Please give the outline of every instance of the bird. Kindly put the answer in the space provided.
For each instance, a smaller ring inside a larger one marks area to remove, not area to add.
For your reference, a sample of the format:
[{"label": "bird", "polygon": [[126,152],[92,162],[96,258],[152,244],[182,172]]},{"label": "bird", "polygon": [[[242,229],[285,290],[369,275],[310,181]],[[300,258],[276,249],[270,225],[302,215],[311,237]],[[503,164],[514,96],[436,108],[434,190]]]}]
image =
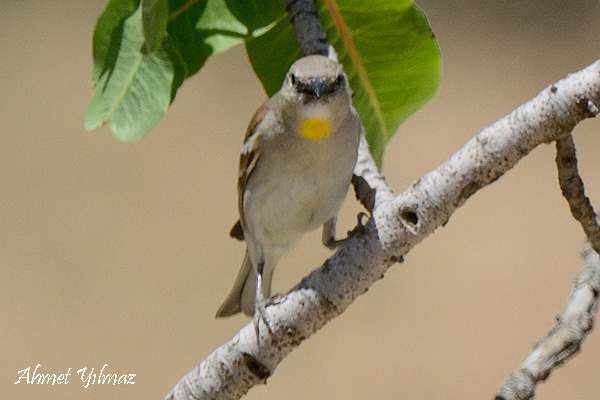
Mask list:
[{"label": "bird", "polygon": [[292,249],[304,234],[323,226],[322,242],[333,250],[341,241],[335,239],[337,215],[347,194],[356,163],[360,138],[363,133],[361,121],[352,103],[352,92],[342,66],[337,60],[321,55],[309,55],[299,59],[291,65],[280,89],[257,110],[248,126],[241,150],[238,181],[238,203],[239,219],[231,230],[230,236],[246,242],[247,247],[244,259],[231,291],[216,313],[217,317],[231,316],[241,312],[254,318],[257,335],[259,319],[263,320],[272,331],[265,309],[270,296],[273,274],[278,260]]}]

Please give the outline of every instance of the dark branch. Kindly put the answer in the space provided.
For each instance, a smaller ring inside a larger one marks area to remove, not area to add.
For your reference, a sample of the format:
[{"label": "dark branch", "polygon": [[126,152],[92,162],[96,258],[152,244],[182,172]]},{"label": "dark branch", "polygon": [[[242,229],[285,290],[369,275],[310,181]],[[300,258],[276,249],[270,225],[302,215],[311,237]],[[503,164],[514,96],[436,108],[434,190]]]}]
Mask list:
[{"label": "dark branch", "polygon": [[556,161],[559,172],[559,182],[563,195],[568,201],[572,214],[581,224],[586,235],[593,249],[600,254],[600,226],[598,225],[597,216],[589,200],[584,193],[584,184],[582,179],[579,174],[575,146],[572,136],[570,134],[565,137],[557,140],[556,143],[557,152]]},{"label": "dark branch", "polygon": [[306,55],[321,55],[328,56],[329,50],[329,45],[324,28],[320,20],[314,0],[285,0],[286,9],[291,18],[291,22],[294,28],[297,40],[305,56]]}]

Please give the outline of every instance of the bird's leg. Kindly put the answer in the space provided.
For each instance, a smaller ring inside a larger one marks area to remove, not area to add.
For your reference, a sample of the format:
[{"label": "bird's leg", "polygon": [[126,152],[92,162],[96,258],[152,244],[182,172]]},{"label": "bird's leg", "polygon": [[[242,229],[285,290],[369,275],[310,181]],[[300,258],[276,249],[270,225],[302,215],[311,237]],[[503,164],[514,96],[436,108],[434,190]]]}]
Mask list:
[{"label": "bird's leg", "polygon": [[336,226],[337,216],[335,216],[325,222],[323,226],[322,243],[327,247],[333,250],[338,247],[355,234],[364,230],[364,226],[363,219],[368,217],[368,215],[362,212],[357,215],[357,227],[353,231],[349,231],[347,237],[343,239],[335,240],[336,230]]},{"label": "bird's leg", "polygon": [[255,295],[255,308],[253,320],[257,341],[258,343],[260,336],[260,320],[262,319],[266,326],[269,334],[273,339],[279,340],[279,338],[274,331],[270,320],[266,312],[267,299],[265,298],[263,290],[262,277],[264,270],[264,261],[261,261],[257,266],[256,290]]},{"label": "bird's leg", "polygon": [[322,239],[322,243],[327,247],[333,250],[343,243],[345,239],[337,240],[335,239],[336,233],[336,229],[337,215],[331,218],[325,222],[323,226]]}]

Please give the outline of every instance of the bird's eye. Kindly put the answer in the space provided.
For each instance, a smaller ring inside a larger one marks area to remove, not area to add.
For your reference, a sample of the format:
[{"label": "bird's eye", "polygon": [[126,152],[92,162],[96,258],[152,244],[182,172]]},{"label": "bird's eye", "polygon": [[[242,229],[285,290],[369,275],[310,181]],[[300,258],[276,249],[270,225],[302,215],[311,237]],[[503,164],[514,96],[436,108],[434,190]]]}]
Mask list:
[{"label": "bird's eye", "polygon": [[290,74],[290,81],[292,85],[295,85],[297,81],[297,79],[295,75],[296,74]]}]

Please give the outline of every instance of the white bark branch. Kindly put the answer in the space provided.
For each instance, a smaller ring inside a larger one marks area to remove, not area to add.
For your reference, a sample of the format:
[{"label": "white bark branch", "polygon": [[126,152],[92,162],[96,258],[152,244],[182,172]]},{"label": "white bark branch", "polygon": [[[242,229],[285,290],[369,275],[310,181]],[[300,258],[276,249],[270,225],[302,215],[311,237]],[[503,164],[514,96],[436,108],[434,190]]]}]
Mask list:
[{"label": "white bark branch", "polygon": [[558,319],[556,324],[547,337],[540,341],[522,364],[510,374],[509,378],[505,381],[496,397],[496,400],[522,400],[534,398],[536,385],[540,382],[546,380],[554,368],[560,365],[578,352],[583,341],[587,335],[592,330],[598,306],[598,299],[600,291],[600,256],[587,244],[583,253],[583,265],[568,303],[564,316]]},{"label": "white bark branch", "polygon": [[257,339],[251,322],[232,339],[216,350],[178,383],[164,399],[238,399],[253,386],[266,380],[284,358],[304,340],[346,309],[351,302],[384,274],[386,270],[437,228],[447,222],[454,211],[478,190],[495,181],[538,145],[564,137],[582,120],[597,115],[600,102],[600,60],[588,67],[543,90],[540,94],[491,126],[483,130],[438,168],[425,175],[399,196],[394,197],[362,146],[360,159],[355,172],[364,179],[375,192],[372,215],[367,224],[356,229],[351,236],[323,266],[309,275],[286,296],[267,308],[275,332],[282,340],[274,342],[264,326],[260,331],[261,337]]}]

